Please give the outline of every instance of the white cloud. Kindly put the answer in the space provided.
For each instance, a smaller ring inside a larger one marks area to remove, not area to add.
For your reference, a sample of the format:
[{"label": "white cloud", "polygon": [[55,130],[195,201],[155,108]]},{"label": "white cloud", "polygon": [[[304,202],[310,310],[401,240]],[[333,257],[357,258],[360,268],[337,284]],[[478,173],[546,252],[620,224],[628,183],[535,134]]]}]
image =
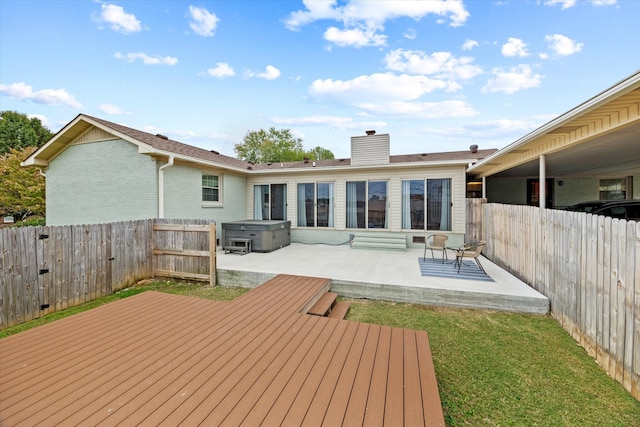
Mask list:
[{"label": "white cloud", "polygon": [[[553,6],[560,3],[562,10],[568,9],[575,6],[577,4],[577,0],[547,0],[543,3],[546,5]],[[588,0],[595,7],[616,5],[618,0]]]},{"label": "white cloud", "polygon": [[371,113],[383,116],[410,117],[418,119],[429,119],[473,116],[479,113],[464,101],[460,100],[451,100],[439,102],[413,102],[397,101],[385,103],[363,103],[358,106],[364,109]]},{"label": "white cloud", "polygon": [[398,100],[415,100],[423,95],[439,89],[445,91],[448,87],[448,83],[441,80],[434,79],[424,76],[396,75],[392,73],[378,73],[356,77],[346,81],[329,79],[313,81],[308,91],[312,97],[322,99],[333,99],[348,105],[359,105],[372,102],[386,102]]},{"label": "white cloud", "polygon": [[501,49],[501,53],[506,57],[525,57],[529,55],[526,48],[527,45],[520,39],[516,38],[510,37],[507,42],[503,45]]},{"label": "white cloud", "polygon": [[[371,1],[349,0],[339,6],[337,0],[303,0],[306,9],[293,12],[284,21],[285,26],[291,30],[298,30],[303,26],[319,20],[331,20],[339,22],[343,25],[342,29],[333,26],[327,29],[324,34],[325,39],[341,47],[350,46],[358,47],[369,46],[382,46],[386,44],[386,36],[378,33],[384,29],[384,23],[388,20],[404,17],[419,20],[425,16],[431,14],[449,18],[451,26],[460,26],[465,23],[469,15],[463,4],[462,0],[436,0],[424,1],[402,0],[385,0]],[[408,32],[404,35],[410,38],[415,37],[415,32]]]},{"label": "white cloud", "polygon": [[480,44],[476,41],[471,39],[466,39],[462,46],[463,51],[464,50],[471,50],[479,45]]},{"label": "white cloud", "polygon": [[563,35],[559,34],[545,36],[545,40],[549,45],[550,49],[558,55],[561,56],[568,56],[578,52],[582,49],[583,43],[577,43],[573,40]]},{"label": "white cloud", "polygon": [[547,5],[554,6],[552,5],[560,4],[562,10],[570,8],[576,5],[577,0],[546,0],[544,4]]},{"label": "white cloud", "polygon": [[109,115],[131,115],[131,112],[126,111],[115,105],[107,103],[104,103],[99,106],[99,111]]},{"label": "white cloud", "polygon": [[402,34],[406,39],[413,40],[416,38],[416,30],[412,28],[409,28]]},{"label": "white cloud", "polygon": [[422,102],[417,100],[421,97],[436,90],[449,90],[453,83],[424,76],[398,75],[391,73],[377,74],[360,76],[351,80],[344,81],[328,79],[314,81],[309,88],[309,94],[318,100],[335,102],[364,110],[368,113],[384,116],[401,116],[412,118],[456,117],[472,115],[477,113],[466,102],[457,100],[440,102]]},{"label": "white cloud", "polygon": [[469,15],[461,0],[436,0],[424,1],[402,0],[390,0],[368,1],[349,0],[344,5],[338,6],[336,0],[321,1],[313,0],[303,0],[306,10],[301,10],[291,13],[285,21],[285,25],[292,30],[296,30],[305,25],[318,20],[329,19],[339,21],[347,25],[359,22],[381,24],[388,20],[404,17],[418,20],[429,14],[450,18],[450,26],[459,26],[464,24]]},{"label": "white cloud", "polygon": [[493,76],[481,90],[484,93],[489,93],[502,92],[507,94],[511,94],[521,90],[528,89],[540,86],[541,81],[543,76],[539,74],[534,74],[530,66],[526,65],[520,65],[507,70],[497,68],[492,71]]},{"label": "white cloud", "polygon": [[266,65],[265,72],[257,73],[252,71],[248,71],[244,74],[248,77],[253,77],[262,78],[268,80],[273,80],[278,78],[281,74],[280,70],[275,67],[271,65]]},{"label": "white cloud", "polygon": [[382,128],[388,125],[388,123],[383,121],[358,122],[349,117],[337,116],[328,116],[315,115],[311,116],[282,118],[284,117],[274,117],[270,118],[271,122],[278,125],[293,126],[317,126],[326,127],[343,130],[378,128]]},{"label": "white cloud", "polygon": [[333,9],[338,0],[319,1],[309,0],[302,0],[306,10],[293,11],[284,22],[286,27],[291,30],[297,30],[301,27],[317,20],[328,19],[339,19],[340,13],[337,9]]},{"label": "white cloud", "polygon": [[76,100],[74,95],[69,94],[65,89],[45,89],[33,92],[33,87],[22,82],[9,85],[0,84],[0,93],[8,96],[22,100],[26,100],[47,105],[65,105],[77,109],[82,108],[82,104]]},{"label": "white cloud", "polygon": [[35,118],[39,119],[43,126],[49,128],[50,128],[50,126],[48,118],[46,116],[39,114],[27,114],[27,115],[31,120],[31,118]]},{"label": "white cloud", "polygon": [[211,68],[207,70],[207,74],[213,77],[222,78],[236,75],[234,69],[226,63],[216,63],[216,68]]},{"label": "white cloud", "polygon": [[150,56],[144,53],[131,53],[123,54],[118,52],[114,54],[114,58],[124,60],[127,62],[131,63],[138,59],[139,59],[146,65],[167,65],[171,66],[175,65],[178,61],[178,59],[173,57],[167,56],[163,57],[159,55],[154,56]]},{"label": "white cloud", "polygon": [[189,12],[192,20],[189,25],[190,27],[196,34],[207,37],[214,35],[219,19],[216,15],[201,7],[189,6]]},{"label": "white cloud", "polygon": [[[388,53],[385,58],[387,68],[391,70],[406,73],[425,75],[432,75],[440,78],[454,80],[460,79],[465,80],[475,77],[483,72],[481,68],[471,64],[474,58],[468,57],[461,57],[457,58],[448,52],[436,52],[430,55],[420,51],[397,49]],[[450,90],[455,88],[451,87]]]},{"label": "white cloud", "polygon": [[324,32],[324,39],[341,47],[352,46],[358,48],[368,46],[385,46],[387,37],[384,35],[377,34],[375,28],[358,29],[358,28],[341,30],[335,27],[330,27]]},{"label": "white cloud", "polygon": [[126,13],[123,7],[111,4],[101,4],[101,12],[99,16],[93,18],[98,22],[103,22],[109,25],[112,30],[126,34],[128,34],[141,31],[142,27],[140,21],[132,14]]}]

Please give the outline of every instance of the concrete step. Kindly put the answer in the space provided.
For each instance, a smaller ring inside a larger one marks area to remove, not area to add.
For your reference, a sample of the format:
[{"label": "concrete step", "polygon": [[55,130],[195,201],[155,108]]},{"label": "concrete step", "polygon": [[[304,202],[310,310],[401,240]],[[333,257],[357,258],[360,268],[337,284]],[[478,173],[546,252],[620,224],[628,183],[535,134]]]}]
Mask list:
[{"label": "concrete step", "polygon": [[330,292],[326,292],[328,293],[323,294],[307,312],[307,314],[315,315],[320,316],[327,316],[336,302],[337,294]]},{"label": "concrete step", "polygon": [[358,234],[354,235],[351,245],[352,248],[359,249],[388,250],[401,251],[406,251],[406,235],[392,234],[369,233],[371,234]]},{"label": "concrete step", "polygon": [[362,249],[383,250],[406,251],[406,244],[395,243],[373,242],[353,242],[351,246],[354,249]]}]

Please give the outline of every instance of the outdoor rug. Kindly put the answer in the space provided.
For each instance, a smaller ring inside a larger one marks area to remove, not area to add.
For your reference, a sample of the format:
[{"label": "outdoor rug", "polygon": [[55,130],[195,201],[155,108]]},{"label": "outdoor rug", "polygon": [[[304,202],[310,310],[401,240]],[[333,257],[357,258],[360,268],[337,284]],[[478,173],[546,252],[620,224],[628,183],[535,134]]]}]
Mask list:
[{"label": "outdoor rug", "polygon": [[445,278],[460,279],[495,282],[491,277],[483,273],[473,260],[469,260],[463,261],[459,275],[457,267],[452,260],[445,260],[444,265],[441,259],[426,258],[418,257],[420,271],[422,276],[429,276]]}]

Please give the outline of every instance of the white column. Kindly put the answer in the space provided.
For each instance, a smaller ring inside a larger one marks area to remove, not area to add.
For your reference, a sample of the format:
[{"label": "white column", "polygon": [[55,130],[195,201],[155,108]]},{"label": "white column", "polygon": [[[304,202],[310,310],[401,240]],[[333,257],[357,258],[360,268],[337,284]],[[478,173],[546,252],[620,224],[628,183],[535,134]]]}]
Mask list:
[{"label": "white column", "polygon": [[540,209],[546,209],[546,160],[545,155],[540,155],[539,164],[539,205]]},{"label": "white column", "polygon": [[482,198],[485,199],[487,198],[486,191],[487,193],[486,186],[486,178],[484,175],[482,178]]}]

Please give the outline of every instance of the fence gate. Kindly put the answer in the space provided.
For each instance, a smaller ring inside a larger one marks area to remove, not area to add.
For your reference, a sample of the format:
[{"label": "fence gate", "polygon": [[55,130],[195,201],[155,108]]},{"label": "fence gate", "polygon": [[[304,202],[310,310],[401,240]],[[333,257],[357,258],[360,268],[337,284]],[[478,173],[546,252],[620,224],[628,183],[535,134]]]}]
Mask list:
[{"label": "fence gate", "polygon": [[194,224],[194,220],[189,220],[184,223],[174,220],[167,222],[158,219],[153,226],[153,253],[154,257],[153,268],[153,276],[173,277],[192,280],[209,281],[212,286],[216,284],[216,224],[205,220],[200,223]]}]

